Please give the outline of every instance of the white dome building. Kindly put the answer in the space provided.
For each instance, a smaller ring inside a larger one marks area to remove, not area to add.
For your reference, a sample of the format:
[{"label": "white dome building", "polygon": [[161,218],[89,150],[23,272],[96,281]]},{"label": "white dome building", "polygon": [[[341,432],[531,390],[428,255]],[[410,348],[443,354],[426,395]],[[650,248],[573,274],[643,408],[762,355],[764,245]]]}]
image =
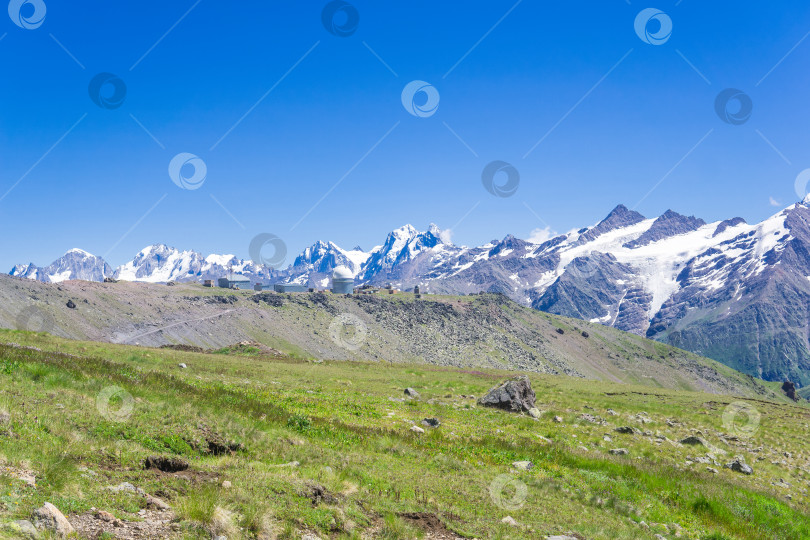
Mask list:
[{"label": "white dome building", "polygon": [[332,292],[336,294],[352,294],[354,291],[354,275],[351,270],[344,266],[338,266],[333,270],[332,281]]}]

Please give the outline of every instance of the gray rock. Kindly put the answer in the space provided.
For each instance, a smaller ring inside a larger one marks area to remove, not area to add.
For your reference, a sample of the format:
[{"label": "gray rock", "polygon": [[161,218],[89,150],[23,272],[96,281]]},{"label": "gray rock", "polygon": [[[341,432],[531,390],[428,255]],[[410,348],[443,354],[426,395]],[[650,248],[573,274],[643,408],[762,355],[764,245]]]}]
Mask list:
[{"label": "gray rock", "polygon": [[510,516],[505,516],[501,521],[501,522],[510,526],[517,527],[518,523],[515,519]]},{"label": "gray rock", "polygon": [[1,410],[0,411],[0,425],[5,425],[11,422],[11,415],[7,411]]},{"label": "gray rock", "polygon": [[562,417],[558,416],[554,416],[552,420],[555,423],[562,423],[563,421]]},{"label": "gray rock", "polygon": [[535,466],[534,465],[531,461],[517,461],[512,463],[512,466],[517,469],[522,470],[526,470],[526,471],[531,469]]},{"label": "gray rock", "polygon": [[440,421],[438,419],[434,418],[426,418],[421,421],[421,424],[426,427],[436,428],[440,425]]},{"label": "gray rock", "polygon": [[497,386],[490,389],[486,395],[479,399],[478,403],[483,406],[497,408],[512,412],[529,412],[535,405],[536,397],[529,380],[527,376],[522,376],[504,382]]},{"label": "gray rock", "polygon": [[528,414],[533,418],[538,419],[541,417],[542,413],[543,412],[538,409],[539,408],[533,407],[532,408],[528,410]]},{"label": "gray rock", "polygon": [[75,531],[67,519],[53,504],[47,502],[41,507],[33,512],[32,523],[37,529],[50,531],[57,536],[64,538]]},{"label": "gray rock", "polygon": [[681,444],[690,445],[708,446],[705,440],[699,437],[695,436],[689,436],[679,441]]},{"label": "gray rock", "polygon": [[726,467],[735,472],[747,475],[753,474],[753,470],[751,466],[747,465],[745,462],[740,459],[736,459],[726,465]]},{"label": "gray rock", "polygon": [[182,369],[186,369],[187,367],[188,366],[184,363],[180,363],[179,362],[178,367]]},{"label": "gray rock", "polygon": [[418,434],[424,434],[425,432],[425,430],[415,425],[411,427],[410,430],[411,431]]},{"label": "gray rock", "polygon": [[420,394],[414,389],[410,387],[409,387],[404,390],[404,394],[407,396],[414,398],[419,398]]},{"label": "gray rock", "polygon": [[615,428],[614,431],[621,434],[634,434],[641,433],[639,432],[641,431],[636,428],[629,426],[622,426]]},{"label": "gray rock", "polygon": [[609,450],[609,454],[614,455],[628,455],[629,453],[628,449],[622,448],[615,448],[617,449],[613,449]]}]

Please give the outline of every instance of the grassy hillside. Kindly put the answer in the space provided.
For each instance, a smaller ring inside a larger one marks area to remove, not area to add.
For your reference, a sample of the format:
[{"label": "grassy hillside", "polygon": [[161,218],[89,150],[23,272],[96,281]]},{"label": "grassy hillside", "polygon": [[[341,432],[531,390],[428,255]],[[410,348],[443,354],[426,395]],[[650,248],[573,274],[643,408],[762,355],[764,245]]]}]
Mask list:
[{"label": "grassy hillside", "polygon": [[[85,537],[110,538],[140,530],[165,538],[211,538],[212,533],[238,538],[301,538],[308,533],[324,538],[532,538],[565,533],[584,539],[691,538],[810,538],[810,466],[807,439],[810,411],[805,406],[534,373],[529,373],[541,412],[539,419],[478,407],[474,398],[513,373],[448,366],[329,361],[319,362],[262,352],[262,347],[240,346],[208,354],[79,341],[23,332],[0,331],[0,438],[0,521],[26,518],[46,500],[58,506]],[[149,456],[179,458],[190,464],[186,471],[163,472],[143,467]],[[737,455],[754,468],[750,477],[722,467]],[[146,497],[122,483],[166,501],[172,508],[163,513],[147,507]],[[118,527],[94,517],[99,509],[122,521]],[[690,434],[702,438],[707,446],[678,443]],[[415,387],[421,397],[407,400],[402,390]],[[425,417],[440,420],[437,428],[420,426]],[[529,471],[512,466],[517,461],[532,461]],[[621,447],[627,455],[610,455]]]},{"label": "grassy hillside", "polygon": [[[155,346],[177,344],[216,349],[247,339],[303,359],[414,363],[471,368],[513,369],[667,388],[779,399],[767,386],[714,361],[619,330],[527,309],[499,295],[451,296],[428,295],[417,301],[412,294],[342,296],[319,293],[279,294],[204,288],[195,284],[100,283],[73,281],[51,285],[0,275],[0,327],[24,330],[42,330],[66,338]],[[336,340],[335,330],[355,330],[362,326],[362,337],[355,343],[351,334]]]}]

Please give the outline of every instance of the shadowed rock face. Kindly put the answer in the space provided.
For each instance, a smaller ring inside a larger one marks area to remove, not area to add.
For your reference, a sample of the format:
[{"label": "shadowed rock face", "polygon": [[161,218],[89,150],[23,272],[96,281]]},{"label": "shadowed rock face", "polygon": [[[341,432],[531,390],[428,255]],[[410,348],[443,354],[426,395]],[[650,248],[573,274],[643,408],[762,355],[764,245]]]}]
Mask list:
[{"label": "shadowed rock face", "polygon": [[789,381],[785,381],[782,386],[782,389],[786,396],[795,401],[798,400],[794,383]]},{"label": "shadowed rock face", "polygon": [[483,406],[497,408],[512,412],[527,412],[534,407],[536,398],[535,394],[531,387],[528,377],[523,376],[505,382],[500,385],[493,388],[484,396],[479,400],[479,404]]}]

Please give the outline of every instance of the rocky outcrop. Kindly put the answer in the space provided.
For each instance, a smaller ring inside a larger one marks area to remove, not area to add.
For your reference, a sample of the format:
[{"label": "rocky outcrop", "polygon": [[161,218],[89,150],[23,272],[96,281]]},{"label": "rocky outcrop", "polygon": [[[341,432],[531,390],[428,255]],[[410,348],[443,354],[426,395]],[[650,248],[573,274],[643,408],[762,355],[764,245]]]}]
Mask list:
[{"label": "rocky outcrop", "polygon": [[524,412],[528,413],[535,405],[536,397],[529,380],[525,375],[517,378],[509,380],[489,390],[487,394],[479,399],[478,403],[483,406],[497,408],[512,412]]},{"label": "rocky outcrop", "polygon": [[75,530],[67,519],[53,504],[47,502],[41,507],[33,512],[32,523],[37,529],[46,530],[61,538],[65,538]]}]

